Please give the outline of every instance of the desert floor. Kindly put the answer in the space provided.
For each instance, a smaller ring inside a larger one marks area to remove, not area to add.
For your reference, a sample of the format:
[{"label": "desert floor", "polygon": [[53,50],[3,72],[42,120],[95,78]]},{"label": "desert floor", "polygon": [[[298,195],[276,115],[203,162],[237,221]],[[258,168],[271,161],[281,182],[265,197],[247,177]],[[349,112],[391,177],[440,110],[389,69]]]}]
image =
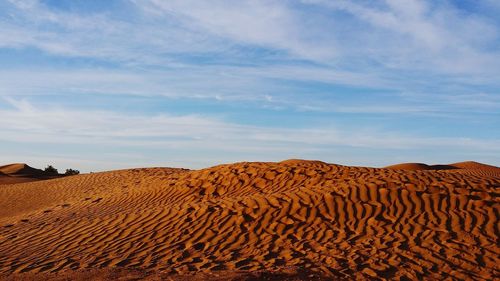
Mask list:
[{"label": "desert floor", "polygon": [[87,174],[44,180],[24,174],[16,177],[16,171],[28,167],[21,164],[0,166],[0,279],[15,280],[308,280],[369,279],[442,279],[489,280],[500,278],[499,214],[500,168],[473,162],[434,166],[412,163],[380,168],[349,167],[315,161],[289,160],[276,163],[248,162],[217,166],[201,170],[165,168],[143,168]]}]

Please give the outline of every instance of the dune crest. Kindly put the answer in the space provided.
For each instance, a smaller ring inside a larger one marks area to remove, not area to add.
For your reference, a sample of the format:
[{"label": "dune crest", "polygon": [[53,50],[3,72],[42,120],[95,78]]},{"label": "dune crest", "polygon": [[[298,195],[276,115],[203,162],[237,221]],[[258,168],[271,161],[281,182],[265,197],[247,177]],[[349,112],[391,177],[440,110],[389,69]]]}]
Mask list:
[{"label": "dune crest", "polygon": [[498,167],[481,163],[476,162],[472,161],[464,161],[466,162],[461,162],[450,164],[452,166],[463,169],[498,169]]},{"label": "dune crest", "polygon": [[445,170],[411,169],[385,169],[342,166],[315,161],[289,160],[277,163],[249,162],[222,165],[195,171],[164,168],[133,169],[82,175],[44,181],[7,185],[0,189],[0,274],[51,272],[98,268],[120,268],[177,274],[263,271],[282,272],[290,269],[330,279],[389,279],[404,280],[408,278],[444,279],[448,278],[490,280],[499,275],[498,216],[499,210],[500,169],[492,166],[485,172],[477,167]]},{"label": "dune crest", "polygon": [[28,165],[24,163],[13,163],[15,164],[10,164],[2,166],[0,166],[0,171],[6,174],[13,176],[31,177],[42,176],[46,173],[42,170],[33,168]]},{"label": "dune crest", "polygon": [[461,162],[450,164],[445,164],[429,165],[422,163],[403,163],[387,166],[384,168],[390,169],[413,170],[456,170],[460,169],[467,170],[480,170],[497,171],[498,167],[490,165],[480,163],[472,161],[464,161],[466,162]]},{"label": "dune crest", "polygon": [[391,165],[384,168],[391,169],[414,170],[443,170],[460,169],[461,167],[454,166],[453,164],[449,165],[440,165],[442,164],[434,165],[429,165],[422,163],[403,163],[399,164]]},{"label": "dune crest", "polygon": [[49,174],[43,170],[34,168],[24,163],[16,163],[0,166],[0,184],[8,184],[21,183],[42,180],[51,179],[64,176],[63,175],[53,174]]}]

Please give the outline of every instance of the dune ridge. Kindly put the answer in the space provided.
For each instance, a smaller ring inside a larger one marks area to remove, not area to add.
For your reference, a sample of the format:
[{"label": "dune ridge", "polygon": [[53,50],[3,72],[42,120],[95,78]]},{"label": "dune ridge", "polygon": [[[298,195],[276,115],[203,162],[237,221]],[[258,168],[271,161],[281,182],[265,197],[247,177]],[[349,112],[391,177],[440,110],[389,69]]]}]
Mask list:
[{"label": "dune ridge", "polygon": [[451,165],[439,165],[441,164],[435,165],[429,165],[422,163],[400,163],[402,164],[398,164],[385,167],[385,168],[392,169],[413,170],[443,170],[460,169],[460,167],[458,167]]},{"label": "dune ridge", "polygon": [[42,175],[45,173],[41,170],[33,168],[28,165],[24,163],[14,163],[12,164],[11,164],[0,166],[0,171],[1,171],[6,174],[12,175],[27,176]]},{"label": "dune ridge", "polygon": [[34,168],[24,163],[16,163],[0,166],[0,184],[10,184],[28,182],[49,179],[60,177],[63,175],[49,174],[42,170]]},{"label": "dune ridge", "polygon": [[44,181],[6,185],[0,189],[0,273],[7,274],[50,272],[95,268],[126,268],[173,274],[183,274],[265,270],[277,272],[292,268],[328,278],[345,279],[388,279],[405,280],[409,278],[481,280],[490,280],[499,276],[500,249],[498,245],[500,169],[493,166],[486,167],[471,163],[453,164],[457,169],[443,170],[351,167],[324,163],[319,161],[290,160],[279,162],[247,162],[223,165],[195,171],[167,168],[133,169],[82,175]]},{"label": "dune ridge", "polygon": [[466,161],[462,162],[459,162],[451,164],[443,164],[429,165],[422,163],[403,163],[387,166],[384,168],[391,169],[414,170],[476,170],[493,171],[497,171],[498,167],[472,161]]}]

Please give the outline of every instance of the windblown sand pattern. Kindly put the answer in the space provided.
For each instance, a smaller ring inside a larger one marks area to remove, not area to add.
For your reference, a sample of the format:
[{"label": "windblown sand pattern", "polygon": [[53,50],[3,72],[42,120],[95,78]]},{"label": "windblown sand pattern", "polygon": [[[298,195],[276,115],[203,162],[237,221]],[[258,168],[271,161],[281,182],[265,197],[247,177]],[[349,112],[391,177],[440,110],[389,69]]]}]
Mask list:
[{"label": "windblown sand pattern", "polygon": [[291,267],[333,279],[369,279],[374,278],[404,280],[408,278],[490,280],[500,277],[499,214],[500,168],[471,162],[452,164],[456,169],[437,170],[392,168],[383,169],[341,166],[314,161],[291,160],[278,163],[240,163],[193,171],[178,169],[157,168],[125,170],[74,176],[58,179],[0,186],[0,272],[6,274],[25,272],[58,272],[77,269],[122,267],[176,273],[267,270],[278,272]]}]

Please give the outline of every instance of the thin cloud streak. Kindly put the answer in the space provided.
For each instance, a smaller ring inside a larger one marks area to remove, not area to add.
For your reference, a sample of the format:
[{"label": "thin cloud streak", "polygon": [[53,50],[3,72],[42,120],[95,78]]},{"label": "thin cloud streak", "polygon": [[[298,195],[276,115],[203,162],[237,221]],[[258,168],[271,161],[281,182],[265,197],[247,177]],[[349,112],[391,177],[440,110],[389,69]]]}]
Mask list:
[{"label": "thin cloud streak", "polygon": [[[52,55],[74,57],[85,57],[116,63],[119,70],[103,67],[86,69],[66,69],[48,78],[44,68],[32,73],[3,71],[0,95],[35,94],[51,95],[55,90],[69,94],[88,93],[158,95],[192,98],[205,96],[229,99],[252,100],[259,99],[273,83],[288,81],[301,81],[396,91],[415,92],[431,91],[438,95],[448,95],[446,88],[461,82],[463,94],[473,94],[477,84],[498,88],[500,57],[498,48],[486,48],[498,39],[498,28],[489,25],[487,20],[476,15],[465,17],[466,23],[461,22],[457,10],[446,11],[441,7],[430,13],[429,8],[422,2],[407,1],[408,7],[418,6],[418,9],[406,9],[392,1],[381,7],[363,6],[351,1],[303,1],[304,5],[325,7],[332,10],[333,22],[322,22],[323,18],[306,22],[312,26],[305,29],[301,25],[305,16],[288,2],[243,1],[231,4],[226,10],[227,1],[216,1],[205,7],[182,1],[134,1],[133,7],[138,9],[133,15],[134,25],[104,12],[88,15],[52,10],[36,1],[27,3],[14,1],[9,12],[24,20],[22,25],[8,20],[1,24],[0,46],[15,48],[35,47]],[[252,56],[245,44],[255,45],[278,51],[276,55],[269,55],[270,60],[263,60],[264,54]],[[336,26],[355,26],[364,22],[369,25],[368,32],[357,30],[344,31]],[[335,14],[345,10],[350,16],[345,24],[337,21]],[[217,58],[212,63],[202,64],[192,56]],[[443,16],[450,16],[449,22],[442,22]],[[234,65],[243,61],[252,63],[248,65]],[[26,74],[30,76],[30,83],[25,83]],[[310,63],[296,63],[304,59]],[[408,42],[407,35],[414,39]],[[374,42],[372,33],[377,35]]]},{"label": "thin cloud streak", "polygon": [[255,149],[262,150],[280,149],[287,152],[291,147],[326,146],[339,146],[400,149],[427,147],[453,146],[479,150],[500,146],[498,141],[485,141],[466,138],[424,138],[405,136],[389,132],[363,132],[363,128],[355,131],[345,131],[332,127],[300,129],[287,129],[240,125],[196,115],[176,116],[161,115],[149,116],[134,116],[105,111],[84,111],[48,108],[43,110],[35,107],[25,100],[7,99],[14,109],[0,110],[0,132],[2,132],[2,140],[28,142],[32,141],[54,143],[98,143],[122,145],[189,148],[200,146],[210,149],[239,151]]}]

